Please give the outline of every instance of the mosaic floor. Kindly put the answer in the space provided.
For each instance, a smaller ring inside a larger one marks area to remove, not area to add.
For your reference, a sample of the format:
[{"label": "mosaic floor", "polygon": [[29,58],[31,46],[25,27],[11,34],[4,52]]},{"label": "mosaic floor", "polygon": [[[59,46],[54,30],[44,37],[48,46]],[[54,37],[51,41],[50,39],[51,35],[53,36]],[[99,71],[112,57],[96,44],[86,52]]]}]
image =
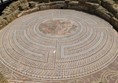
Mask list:
[{"label": "mosaic floor", "polygon": [[21,17],[17,19],[5,27],[4,29],[0,31],[0,70],[7,79],[8,79],[9,83],[118,83],[118,35],[117,33],[108,22],[96,16],[92,15],[86,13],[73,10],[61,10],[55,9],[57,10],[49,10],[41,11],[24,16]]}]

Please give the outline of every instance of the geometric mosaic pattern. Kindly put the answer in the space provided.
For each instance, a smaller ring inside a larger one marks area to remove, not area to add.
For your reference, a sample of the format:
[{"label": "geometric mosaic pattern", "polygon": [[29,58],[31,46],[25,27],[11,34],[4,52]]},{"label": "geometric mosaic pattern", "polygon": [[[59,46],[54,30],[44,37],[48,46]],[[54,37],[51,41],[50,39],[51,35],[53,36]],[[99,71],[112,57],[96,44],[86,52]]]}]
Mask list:
[{"label": "geometric mosaic pattern", "polygon": [[[17,76],[16,77],[26,78],[32,80],[44,81],[49,80],[53,81],[62,80],[73,79],[77,78],[77,79],[92,75],[103,70],[113,63],[114,63],[117,58],[118,54],[118,35],[117,33],[109,23],[102,19],[96,16],[81,12],[73,10],[62,10],[56,9],[58,10],[48,10],[36,12],[25,16],[23,16],[17,19],[5,27],[0,33],[0,59],[1,65],[3,65],[7,69],[9,69],[4,71],[12,72],[12,74],[17,74]],[[7,75],[9,80],[10,79],[11,79],[11,74]],[[12,78],[14,80],[15,78]],[[36,82],[31,82],[34,83]]]}]

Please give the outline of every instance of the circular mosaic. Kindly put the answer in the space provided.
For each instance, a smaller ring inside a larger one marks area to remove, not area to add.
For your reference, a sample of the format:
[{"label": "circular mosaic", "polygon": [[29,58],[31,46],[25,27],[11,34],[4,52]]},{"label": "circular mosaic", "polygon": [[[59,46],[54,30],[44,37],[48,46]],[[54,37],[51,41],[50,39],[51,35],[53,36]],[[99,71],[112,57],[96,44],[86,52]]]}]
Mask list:
[{"label": "circular mosaic", "polygon": [[104,68],[106,67],[114,61],[118,55],[117,53],[118,51],[118,45],[117,38],[118,40],[117,34],[110,24],[98,17],[85,13],[72,10],[44,10],[46,11],[42,11],[23,16],[17,19],[4,28],[0,33],[0,61],[7,67],[11,70],[17,73],[31,77],[43,80],[59,80],[66,79],[77,78],[89,75],[99,71]]}]

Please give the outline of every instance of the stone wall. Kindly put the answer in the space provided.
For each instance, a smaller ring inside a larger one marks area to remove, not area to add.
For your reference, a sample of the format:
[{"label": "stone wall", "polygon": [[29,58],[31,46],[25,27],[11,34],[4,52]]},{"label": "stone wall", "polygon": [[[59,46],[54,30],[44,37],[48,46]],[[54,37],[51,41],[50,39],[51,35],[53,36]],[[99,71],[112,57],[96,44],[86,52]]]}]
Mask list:
[{"label": "stone wall", "polygon": [[114,29],[118,31],[118,4],[116,0],[79,0],[79,5],[82,6],[83,9],[81,9],[87,11],[85,12],[90,12],[91,13],[99,16],[104,19],[110,23],[114,26]]},{"label": "stone wall", "polygon": [[41,3],[36,0],[20,0],[16,1],[10,4],[3,12],[2,16],[0,16],[0,29],[2,28],[9,23],[15,19],[21,16],[34,12],[43,10],[52,9],[73,9],[81,11],[90,12],[88,13],[94,14],[104,19],[110,23],[114,26],[114,29],[118,31],[118,1],[116,0],[83,0],[75,1],[77,0],[72,1],[72,0],[71,1],[67,0],[63,1],[55,1],[47,3]]},{"label": "stone wall", "polygon": [[6,25],[18,17],[16,16],[22,11],[20,10],[24,11],[22,10],[28,10],[29,8],[27,1],[28,0],[17,0],[19,1],[15,1],[9,5],[9,6],[4,9],[1,16],[0,17],[0,29],[1,29]]}]

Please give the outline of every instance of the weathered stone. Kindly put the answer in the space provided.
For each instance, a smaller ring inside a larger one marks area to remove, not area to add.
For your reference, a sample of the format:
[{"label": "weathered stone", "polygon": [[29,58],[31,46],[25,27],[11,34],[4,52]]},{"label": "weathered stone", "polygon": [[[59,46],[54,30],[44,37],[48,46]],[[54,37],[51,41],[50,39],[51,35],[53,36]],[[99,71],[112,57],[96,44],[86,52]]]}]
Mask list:
[{"label": "weathered stone", "polygon": [[12,19],[11,15],[7,15],[5,18],[7,21],[8,22],[10,23],[12,21],[11,17]]},{"label": "weathered stone", "polygon": [[78,6],[79,2],[78,4],[78,1],[72,1],[68,3],[68,5],[73,6]]},{"label": "weathered stone", "polygon": [[[20,16],[31,13],[36,11],[50,9],[56,9],[65,8],[74,9],[81,10],[92,13],[95,13],[101,17],[109,21],[112,18],[110,17],[116,16],[114,17],[118,18],[118,4],[116,4],[117,2],[117,0],[85,0],[73,1],[69,1],[68,6],[67,5],[65,2],[66,1],[56,1],[48,3],[42,3],[38,4],[39,1],[37,0],[38,1],[34,0],[36,1],[32,0],[34,1],[30,0],[20,0],[16,1],[10,4],[9,7],[5,7],[7,8],[3,11],[3,15],[6,17],[7,17],[9,23],[11,19],[12,20],[16,18],[20,15]],[[12,12],[13,14],[13,19],[11,18],[9,18]],[[17,11],[17,12],[15,11],[19,9],[20,11]],[[23,11],[21,14],[20,10],[21,11]],[[102,6],[99,5],[101,4]]]},{"label": "weathered stone", "polygon": [[47,8],[48,7],[44,4],[41,4],[40,6],[40,10],[46,10]]},{"label": "weathered stone", "polygon": [[11,14],[13,12],[10,7],[6,7],[6,8],[2,13],[6,15]]},{"label": "weathered stone", "polygon": [[112,4],[112,5],[104,3],[103,6],[104,7],[107,9],[109,9],[107,10],[114,14],[118,12],[118,4]]},{"label": "weathered stone", "polygon": [[28,10],[29,8],[28,4],[22,4],[19,6],[19,10],[23,11],[24,10]]},{"label": "weathered stone", "polygon": [[116,3],[112,0],[101,0],[102,2],[102,4],[107,5],[112,5]]},{"label": "weathered stone", "polygon": [[113,26],[114,26],[115,30],[117,30],[118,32],[118,19],[114,17],[112,17],[110,21]]},{"label": "weathered stone", "polygon": [[49,8],[53,9],[57,9],[62,8],[60,6],[56,5],[51,5],[51,7]]},{"label": "weathered stone", "polygon": [[110,21],[111,17],[113,17],[112,13],[111,13],[101,6],[100,7],[96,9],[96,14],[108,21]]},{"label": "weathered stone", "polygon": [[35,6],[39,3],[36,2],[32,1],[28,3],[30,8],[36,7]]},{"label": "weathered stone", "polygon": [[86,4],[85,2],[86,6],[94,10],[95,9],[99,7],[100,5],[96,3],[86,2]]},{"label": "weathered stone", "polygon": [[118,0],[114,0],[117,4],[118,4]]},{"label": "weathered stone", "polygon": [[87,12],[89,12],[94,13],[95,11],[100,5],[96,3],[86,2],[85,5],[88,9]]},{"label": "weathered stone", "polygon": [[83,2],[83,3],[89,0],[79,0],[79,2]]},{"label": "weathered stone", "polygon": [[21,4],[18,2],[14,2],[9,6],[15,10],[19,8],[17,7]]},{"label": "weathered stone", "polygon": [[116,13],[115,16],[118,20],[118,13]]},{"label": "weathered stone", "polygon": [[114,11],[118,13],[118,4],[113,4],[112,7]]},{"label": "weathered stone", "polygon": [[87,7],[82,5],[78,5],[78,10],[82,11],[86,11],[86,12],[90,9]]},{"label": "weathered stone", "polygon": [[68,6],[69,9],[77,9],[78,11],[79,8],[78,1],[73,1],[69,3]]},{"label": "weathered stone", "polygon": [[19,0],[21,4],[22,3],[27,3],[29,1],[27,0]]},{"label": "weathered stone", "polygon": [[14,11],[11,15],[12,16],[12,20],[16,19],[18,14],[21,12],[18,10]]},{"label": "weathered stone", "polygon": [[2,29],[3,28],[2,21],[0,18],[0,29]]},{"label": "weathered stone", "polygon": [[17,10],[15,11],[14,12],[14,16],[18,17],[16,16],[22,11]]},{"label": "weathered stone", "polygon": [[114,14],[118,12],[118,4],[114,3],[116,2],[112,0],[103,0],[102,5],[102,6],[112,13]]},{"label": "weathered stone", "polygon": [[86,0],[79,0],[79,5],[85,5]]},{"label": "weathered stone", "polygon": [[21,2],[20,1],[16,1],[12,3],[7,7],[5,9],[3,12],[3,14],[7,14],[6,15],[10,14],[18,9],[21,4]]},{"label": "weathered stone", "polygon": [[34,12],[39,11],[39,9],[40,8],[36,7],[34,8],[33,8],[29,10],[23,11],[19,14],[18,13],[17,17],[20,17],[27,14]]},{"label": "weathered stone", "polygon": [[17,18],[18,11],[16,11],[12,13],[8,15],[7,14],[4,18],[8,21],[6,22],[10,22]]},{"label": "weathered stone", "polygon": [[101,0],[87,0],[87,2],[89,2],[101,4]]},{"label": "weathered stone", "polygon": [[15,10],[12,5],[9,5],[9,7],[12,12],[15,11]]},{"label": "weathered stone", "polygon": [[2,18],[4,17],[0,17],[0,29],[1,29],[6,25],[9,23],[4,19]]}]

